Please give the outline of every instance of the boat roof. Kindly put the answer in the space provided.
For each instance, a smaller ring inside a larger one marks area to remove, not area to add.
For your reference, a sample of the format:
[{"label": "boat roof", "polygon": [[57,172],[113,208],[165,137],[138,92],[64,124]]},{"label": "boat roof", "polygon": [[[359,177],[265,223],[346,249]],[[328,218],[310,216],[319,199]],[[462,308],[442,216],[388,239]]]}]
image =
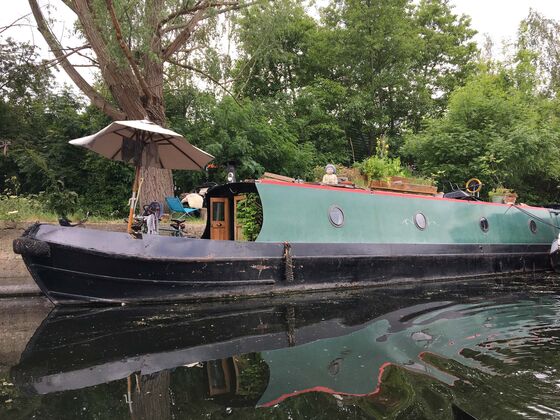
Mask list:
[{"label": "boat roof", "polygon": [[[511,207],[511,204],[494,203],[485,201],[479,201],[475,200],[469,201],[450,198],[432,196],[420,194],[395,192],[361,188],[343,184],[339,185],[327,185],[319,183],[301,182],[290,182],[268,179],[261,179],[256,181],[252,181],[251,184],[258,183],[269,185],[290,186],[290,187],[337,191],[358,194],[393,196],[409,198],[416,198],[426,200],[446,201],[455,203],[460,202],[478,205],[486,205],[506,207]],[[519,207],[544,209],[544,207],[536,206],[532,206],[524,204],[516,204]]]}]

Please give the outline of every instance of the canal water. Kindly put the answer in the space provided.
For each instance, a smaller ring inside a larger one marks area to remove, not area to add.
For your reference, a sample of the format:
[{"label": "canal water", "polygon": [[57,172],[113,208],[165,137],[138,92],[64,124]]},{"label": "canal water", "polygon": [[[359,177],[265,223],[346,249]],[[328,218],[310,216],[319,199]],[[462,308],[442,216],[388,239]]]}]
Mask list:
[{"label": "canal water", "polygon": [[43,304],[17,307],[20,315],[15,317],[1,300],[0,343],[22,341],[17,354],[0,351],[6,358],[0,362],[0,419],[196,419],[200,418],[273,419],[395,418],[404,419],[504,419],[527,418],[546,419],[560,416],[560,278],[548,276],[516,277],[297,296],[265,300],[242,300],[224,303],[155,306],[45,310]]}]

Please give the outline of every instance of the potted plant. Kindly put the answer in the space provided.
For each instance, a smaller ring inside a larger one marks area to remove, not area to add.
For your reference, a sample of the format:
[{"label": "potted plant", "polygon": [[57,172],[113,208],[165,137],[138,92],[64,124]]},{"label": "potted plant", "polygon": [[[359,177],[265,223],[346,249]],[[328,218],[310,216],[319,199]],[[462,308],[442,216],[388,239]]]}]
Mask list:
[{"label": "potted plant", "polygon": [[489,192],[489,197],[492,202],[496,203],[515,204],[516,200],[518,196],[512,189],[506,188],[500,186],[495,188]]}]

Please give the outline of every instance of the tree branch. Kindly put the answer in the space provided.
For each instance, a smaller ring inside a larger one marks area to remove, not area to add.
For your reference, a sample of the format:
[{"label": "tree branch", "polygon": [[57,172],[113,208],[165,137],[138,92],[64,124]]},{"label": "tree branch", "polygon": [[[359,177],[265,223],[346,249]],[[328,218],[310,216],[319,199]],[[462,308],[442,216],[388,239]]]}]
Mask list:
[{"label": "tree branch", "polygon": [[191,35],[194,29],[197,25],[203,18],[206,11],[206,7],[201,7],[204,5],[208,5],[208,0],[202,0],[200,9],[196,11],[189,21],[187,22],[186,26],[177,36],[165,49],[162,55],[162,59],[166,61],[185,43],[187,42]]},{"label": "tree branch", "polygon": [[[214,7],[229,6],[231,7],[226,7],[217,11],[214,16],[243,8],[248,7],[256,3],[256,1],[252,2],[241,5],[237,2],[226,2],[212,3],[206,7],[206,11],[207,10]],[[160,28],[161,33],[163,34],[171,32],[175,30],[181,29],[187,26],[189,22],[183,22],[177,24],[168,26],[162,29]],[[200,6],[189,9],[189,11],[199,10],[201,7]],[[211,16],[211,14],[208,14],[200,20],[204,20]]]},{"label": "tree branch", "polygon": [[60,64],[75,84],[92,102],[96,106],[113,119],[117,120],[123,119],[127,116],[124,113],[113,106],[92,87],[79,73],[72,65],[64,55],[60,44],[48,26],[36,0],[28,0],[37,24],[38,30],[42,35],[56,58],[60,60]]},{"label": "tree branch", "polygon": [[140,71],[137,64],[134,60],[132,56],[131,52],[124,40],[122,34],[121,28],[116,16],[114,8],[111,0],[106,0],[106,4],[114,27],[116,36],[120,46],[128,61],[143,91],[146,98],[151,98],[153,95],[145,80]]},{"label": "tree branch", "polygon": [[77,51],[76,54],[88,60],[92,63],[93,66],[100,67],[99,62],[92,57],[89,56],[80,52],[81,51]]},{"label": "tree branch", "polygon": [[159,26],[160,28],[167,23],[180,16],[193,13],[201,9],[211,7],[232,6],[240,4],[238,0],[231,1],[213,2],[207,5],[206,5],[201,1],[197,2],[194,6],[190,7],[186,5],[172,13],[160,21]]},{"label": "tree branch", "polygon": [[77,12],[72,0],[63,0],[63,3],[75,13],[77,14]]},{"label": "tree branch", "polygon": [[[89,48],[91,47],[87,44],[81,45],[83,46],[72,48],[61,48],[60,50],[61,52],[65,51],[69,51],[67,52],[62,54],[62,55],[51,60],[46,60],[41,64],[48,67],[55,66],[58,64],[63,60],[76,53],[83,49]],[[51,50],[51,52],[53,52],[54,53],[55,52]]]},{"label": "tree branch", "polygon": [[212,76],[202,70],[188,64],[184,63],[180,63],[173,60],[168,60],[169,63],[192,71],[199,74],[208,79],[224,90],[227,94],[231,96],[238,105],[241,106],[237,99],[229,89],[219,81]]},{"label": "tree branch", "polygon": [[27,14],[18,18],[11,23],[5,26],[1,27],[0,28],[0,34],[9,29],[13,27],[20,26],[20,25],[16,23],[26,18],[31,14]]}]

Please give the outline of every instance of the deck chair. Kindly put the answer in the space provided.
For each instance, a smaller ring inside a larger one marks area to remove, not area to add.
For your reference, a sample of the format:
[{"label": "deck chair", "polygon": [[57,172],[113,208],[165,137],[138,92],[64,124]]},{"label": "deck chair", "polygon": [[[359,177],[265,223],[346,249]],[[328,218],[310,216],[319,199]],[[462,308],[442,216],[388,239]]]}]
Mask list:
[{"label": "deck chair", "polygon": [[171,213],[172,219],[174,214],[181,214],[176,220],[183,220],[187,217],[192,216],[192,213],[198,210],[194,208],[184,208],[178,197],[166,197],[165,199]]}]

